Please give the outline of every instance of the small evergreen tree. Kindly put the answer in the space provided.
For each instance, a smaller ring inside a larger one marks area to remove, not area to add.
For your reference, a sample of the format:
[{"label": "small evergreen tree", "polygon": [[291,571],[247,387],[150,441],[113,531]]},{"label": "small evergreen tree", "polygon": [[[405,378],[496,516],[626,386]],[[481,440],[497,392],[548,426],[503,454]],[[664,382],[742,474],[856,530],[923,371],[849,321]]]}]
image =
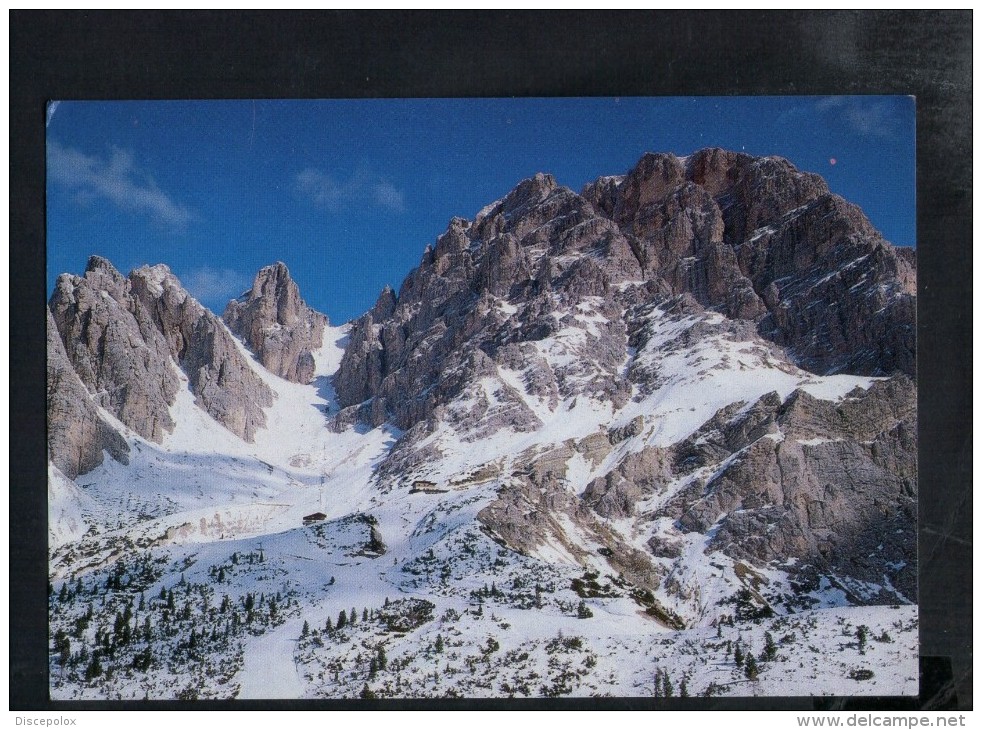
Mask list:
[{"label": "small evergreen tree", "polygon": [[310,632],[310,628],[309,624],[307,620],[305,620],[302,629],[300,637],[301,639],[309,637]]},{"label": "small evergreen tree", "polygon": [[380,645],[378,648],[377,659],[377,663],[379,671],[385,671],[387,667],[387,657],[383,646]]},{"label": "small evergreen tree", "polygon": [[375,657],[372,657],[370,661],[369,671],[368,676],[369,679],[373,679],[376,677],[378,669],[377,660]]},{"label": "small evergreen tree", "polygon": [[368,620],[368,609],[364,607],[362,614],[362,620],[363,622]]},{"label": "small evergreen tree", "polygon": [[360,699],[376,699],[377,695],[370,689],[367,683],[365,683],[362,690],[360,694]]},{"label": "small evergreen tree", "polygon": [[326,621],[325,628],[325,632],[330,633],[333,631],[333,626],[332,621],[330,617],[328,617]]},{"label": "small evergreen tree", "polygon": [[97,653],[93,653],[91,661],[85,672],[85,678],[90,681],[102,675],[103,669]]},{"label": "small evergreen tree", "polygon": [[734,662],[737,667],[742,667],[744,662],[744,653],[741,645],[738,641],[734,646],[733,653]]},{"label": "small evergreen tree", "polygon": [[856,635],[860,654],[865,654],[865,649],[869,634],[869,628],[864,625],[859,625],[856,630]]},{"label": "small evergreen tree", "polygon": [[686,679],[684,678],[680,681],[679,690],[679,696],[683,698],[688,698],[689,696],[688,688]]},{"label": "small evergreen tree", "polygon": [[347,617],[346,613],[342,610],[339,614],[337,622],[337,629],[342,629],[347,623]]},{"label": "small evergreen tree", "polygon": [[758,677],[759,671],[757,663],[752,653],[748,653],[746,659],[744,670],[747,678],[753,681],[756,681]]},{"label": "small evergreen tree", "polygon": [[436,653],[442,653],[444,646],[444,641],[442,635],[438,634],[436,638],[434,648]]},{"label": "small evergreen tree", "polygon": [[349,617],[349,623],[353,625],[357,622],[357,615],[356,610],[353,606],[350,611]]},{"label": "small evergreen tree", "polygon": [[592,611],[585,603],[582,599],[579,603],[577,611],[577,617],[580,619],[585,619],[590,618],[594,615]]},{"label": "small evergreen tree", "polygon": [[773,661],[777,654],[777,647],[772,635],[768,630],[765,634],[765,646],[761,654],[760,658],[762,662],[766,662]]}]

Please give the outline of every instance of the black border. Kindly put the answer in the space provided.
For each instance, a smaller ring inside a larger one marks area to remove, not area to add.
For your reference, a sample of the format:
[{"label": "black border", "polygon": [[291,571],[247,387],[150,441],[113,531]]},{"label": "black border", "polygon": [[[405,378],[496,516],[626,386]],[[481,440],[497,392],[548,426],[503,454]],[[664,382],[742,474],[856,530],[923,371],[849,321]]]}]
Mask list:
[{"label": "black border", "polygon": [[831,94],[912,94],[917,98],[917,173],[919,300],[920,577],[922,696],[917,700],[776,698],[673,702],[637,699],[540,701],[236,702],[196,703],[194,709],[435,709],[833,709],[972,708],[972,367],[971,250],[972,11],[490,12],[118,12],[10,11],[10,503],[10,709],[185,709],[183,703],[51,703],[46,696],[46,464],[44,406],[44,118],[47,99],[243,98]]}]

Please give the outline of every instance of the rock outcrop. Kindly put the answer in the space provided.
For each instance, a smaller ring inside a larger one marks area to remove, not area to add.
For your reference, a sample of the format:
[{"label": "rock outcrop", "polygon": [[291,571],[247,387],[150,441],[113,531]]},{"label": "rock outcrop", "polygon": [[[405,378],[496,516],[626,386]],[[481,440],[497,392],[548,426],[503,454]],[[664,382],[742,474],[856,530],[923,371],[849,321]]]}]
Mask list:
[{"label": "rock outcrop", "polygon": [[222,317],[231,331],[240,337],[255,354],[263,366],[271,372],[293,382],[308,383],[313,380],[315,363],[312,352],[321,346],[325,327],[328,323],[327,317],[311,309],[304,301],[285,264],[278,262],[259,271],[250,290],[228,304]]},{"label": "rock outcrop", "polygon": [[[772,392],[746,408],[739,402],[720,411],[687,439],[667,449],[650,448],[628,455],[614,470],[590,483],[582,498],[594,511],[607,518],[636,517],[636,505],[676,483],[687,484],[645,520],[671,519],[679,536],[688,533],[713,534],[708,548],[759,564],[796,558],[808,565],[873,583],[880,581],[888,564],[892,584],[912,601],[916,596],[916,391],[913,383],[903,374],[855,391],[840,403],[818,399],[799,389],[783,400]],[[679,557],[664,549],[674,541],[661,534],[652,540],[652,549],[658,557]]]},{"label": "rock outcrop", "polygon": [[[170,410],[181,383],[178,367],[186,373],[190,388],[200,406],[232,432],[249,441],[266,420],[262,408],[272,403],[272,393],[251,369],[223,324],[188,294],[166,266],[144,267],[124,277],[105,259],[93,255],[83,276],[61,275],[49,303],[52,320],[69,365],[93,400],[146,440],[160,442],[175,426]],[[78,393],[49,394],[49,400],[77,400]],[[52,381],[59,387],[70,388],[71,378],[62,377]]]},{"label": "rock outcrop", "polygon": [[104,452],[123,464],[128,464],[129,446],[123,437],[99,413],[85,387],[72,367],[49,309],[47,316],[47,406],[48,452],[51,461],[69,480],[88,472],[104,462]]},{"label": "rock outcrop", "polygon": [[251,442],[257,430],[266,424],[263,408],[272,404],[273,395],[270,389],[252,370],[221,321],[192,297],[164,264],[136,269],[130,276],[134,296],[150,314],[155,325],[168,343],[170,355],[186,373],[191,391],[195,395],[197,404],[216,420],[241,438]]},{"label": "rock outcrop", "polygon": [[708,148],[683,159],[670,154],[646,155],[624,178],[603,178],[584,189],[584,196],[614,221],[630,241],[647,276],[657,276],[671,286],[673,293],[689,293],[701,304],[736,318],[758,321],[760,334],[787,348],[797,364],[819,374],[846,372],[872,375],[915,374],[915,333],[916,273],[914,257],[884,241],[858,208],[831,193],[820,176],[800,172],[784,158],[760,157]]}]

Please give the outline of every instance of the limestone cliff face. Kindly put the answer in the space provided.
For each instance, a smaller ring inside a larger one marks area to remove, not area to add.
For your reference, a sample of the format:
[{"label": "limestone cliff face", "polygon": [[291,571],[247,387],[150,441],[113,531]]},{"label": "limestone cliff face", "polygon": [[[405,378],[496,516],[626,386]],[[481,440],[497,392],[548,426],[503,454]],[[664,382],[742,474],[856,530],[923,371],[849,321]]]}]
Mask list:
[{"label": "limestone cliff face", "polygon": [[[49,335],[58,341],[49,343],[49,416],[53,417],[56,436],[48,441],[55,465],[77,463],[79,467],[61,471],[83,473],[97,463],[86,449],[59,436],[78,415],[59,416],[69,402],[92,402],[101,406],[142,437],[159,443],[175,426],[170,411],[181,383],[178,368],[184,370],[197,404],[232,432],[249,441],[266,420],[262,408],[272,403],[272,393],[251,369],[222,323],[190,296],[165,266],[143,267],[124,277],[105,259],[93,255],[83,276],[61,275],[49,303],[52,327]],[[117,442],[111,453],[125,453]],[[84,437],[85,444],[100,440]],[[59,406],[51,414],[51,403]]]},{"label": "limestone cliff face", "polygon": [[248,441],[252,441],[257,430],[266,424],[263,408],[272,404],[273,395],[269,388],[251,369],[222,322],[190,296],[165,265],[136,269],[130,276],[134,296],[150,314],[155,325],[168,343],[170,354],[187,375],[191,391],[202,408],[232,432]]},{"label": "limestone cliff face", "polygon": [[584,195],[615,222],[632,243],[647,276],[655,275],[670,284],[674,293],[690,292],[699,303],[735,318],[755,320],[762,335],[787,348],[797,364],[816,373],[915,374],[916,257],[885,242],[858,208],[832,193],[820,176],[798,171],[789,161],[773,157],[762,158],[709,148],[686,158],[648,154],[624,178],[605,178],[585,188]]},{"label": "limestone cliff face", "polygon": [[179,380],[170,359],[170,352],[165,335],[156,325],[151,314],[139,299],[132,295],[130,280],[123,276],[104,258],[92,256],[82,277],[64,274],[58,279],[49,307],[69,362],[95,401],[144,438],[158,442],[175,426],[168,409],[177,394]]},{"label": "limestone cliff face", "polygon": [[673,295],[688,295],[699,305],[753,325],[759,334],[786,349],[791,361],[815,373],[914,374],[915,269],[912,259],[885,242],[856,207],[831,194],[820,176],[799,172],[788,161],[708,149],[686,158],[648,154],[626,176],[599,178],[579,195],[558,185],[550,175],[535,175],[478,214],[473,221],[455,218],[404,282],[397,296],[387,289],[372,310],[356,322],[336,383],[341,405],[360,408],[361,417],[375,425],[390,419],[403,430],[425,421],[460,392],[449,372],[467,368],[478,350],[499,365],[517,357],[534,357],[526,345],[552,336],[589,307],[606,326],[589,328],[579,373],[539,372],[534,378],[546,388],[570,383],[574,374],[591,375],[592,389],[618,402],[624,397],[614,366],[627,345],[632,306]]},{"label": "limestone cliff face", "polygon": [[902,374],[853,393],[839,404],[814,398],[800,389],[783,400],[774,392],[745,407],[740,402],[724,409],[689,437],[667,449],[648,448],[627,456],[614,470],[588,484],[582,500],[601,516],[617,519],[637,517],[636,506],[674,481],[690,479],[688,485],[642,523],[667,518],[676,524],[669,534],[656,537],[649,543],[655,557],[674,558],[672,537],[694,532],[713,535],[708,548],[761,565],[795,556],[810,566],[874,583],[882,579],[885,564],[893,565],[891,583],[912,601],[916,595],[916,390],[911,380]]},{"label": "limestone cliff face", "polygon": [[322,345],[324,329],[328,322],[327,317],[311,309],[301,297],[297,286],[284,263],[276,263],[259,271],[250,290],[238,299],[228,303],[223,318],[230,330],[241,338],[269,371],[293,382],[308,383],[314,378],[314,361],[312,352]]},{"label": "limestone cliff face", "polygon": [[128,463],[129,447],[125,440],[99,413],[84,385],[73,370],[49,309],[47,316],[47,397],[48,453],[53,464],[70,480],[103,464],[104,452],[123,464]]}]

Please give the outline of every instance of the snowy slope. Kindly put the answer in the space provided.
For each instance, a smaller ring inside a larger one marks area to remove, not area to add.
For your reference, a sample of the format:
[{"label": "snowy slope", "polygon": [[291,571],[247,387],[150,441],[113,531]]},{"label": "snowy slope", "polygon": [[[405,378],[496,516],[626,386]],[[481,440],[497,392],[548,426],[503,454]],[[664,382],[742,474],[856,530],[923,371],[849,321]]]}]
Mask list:
[{"label": "snowy slope", "polygon": [[[916,609],[852,606],[829,585],[814,591],[819,610],[793,614],[776,602],[774,616],[720,626],[721,605],[747,583],[746,565],[706,551],[705,537],[690,539],[683,568],[669,578],[691,590],[659,591],[654,598],[686,619],[689,628],[678,632],[652,617],[650,601],[599,558],[596,534],[560,512],[553,531],[525,556],[503,546],[478,518],[530,457],[642,418],[643,428],[595,462],[573,452],[562,465],[567,492],[575,499],[589,481],[612,470],[627,453],[678,442],[731,402],[751,403],[772,390],[785,397],[798,386],[832,402],[872,379],[841,376],[818,378],[771,356],[766,346],[711,331],[722,321],[714,314],[680,320],[654,308],[646,345],[627,354],[620,371],[648,370],[653,387],[637,387],[623,409],[589,396],[562,398],[554,405],[527,391],[523,372],[499,367],[497,376],[478,381],[451,406],[465,412],[476,397],[494,404],[519,397],[540,422],[531,432],[505,428],[478,440],[444,420],[413,449],[428,456],[393,480],[376,472],[404,435],[390,427],[331,430],[330,418],[338,409],[332,384],[348,329],[328,328],[316,356],[316,378],[310,386],[291,383],[266,372],[244,346],[240,351],[276,396],[253,445],[239,440],[197,408],[185,383],[171,411],[178,427],[159,446],[128,433],[132,456],[128,467],[109,460],[74,484],[56,472],[51,474],[52,632],[69,631],[69,657],[52,654],[52,696],[56,698],[235,697],[476,696],[652,695],[656,670],[667,671],[676,687],[684,676],[689,694],[898,694],[916,692]],[[577,343],[597,322],[586,307],[577,326],[540,346],[540,355],[556,370],[577,367]],[[737,638],[760,653],[766,631],[791,637],[751,681],[726,652]],[[610,519],[602,527],[640,548],[649,534]],[[888,641],[849,646],[859,624]],[[677,344],[683,334],[697,325],[708,331],[695,345]],[[772,586],[784,578],[776,567],[765,576]],[[103,658],[96,674],[90,648],[96,646]],[[326,517],[306,526],[303,517],[317,511]],[[337,630],[340,612],[356,621]]]}]

